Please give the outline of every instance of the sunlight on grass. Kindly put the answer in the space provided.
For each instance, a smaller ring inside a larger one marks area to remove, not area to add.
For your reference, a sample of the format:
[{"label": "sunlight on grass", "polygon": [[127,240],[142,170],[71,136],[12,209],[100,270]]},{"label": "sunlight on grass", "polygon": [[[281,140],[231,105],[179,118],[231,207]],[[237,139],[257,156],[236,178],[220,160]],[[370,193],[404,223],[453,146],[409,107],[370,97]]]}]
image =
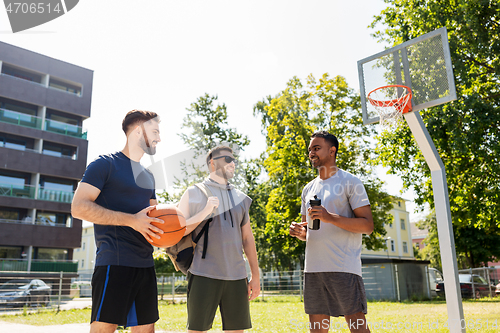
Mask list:
[{"label": "sunlight on grass", "polygon": [[[382,331],[407,332],[450,332],[445,325],[447,321],[447,309],[444,301],[433,301],[431,302],[368,302],[368,318],[372,332]],[[264,302],[260,299],[251,303],[251,310],[253,327],[252,331],[259,332],[307,332],[308,316],[304,313],[303,304],[298,297],[266,297]],[[467,332],[480,332],[491,333],[500,331],[500,298],[490,299],[486,298],[478,301],[467,300],[463,302]],[[43,311],[33,314],[22,314],[15,316],[0,316],[0,320],[31,325],[58,325],[74,323],[88,323],[90,316],[90,309],[55,312],[53,311]],[[156,326],[159,331],[164,330],[185,332],[187,319],[186,304],[172,304],[166,301],[159,301],[160,318]],[[342,318],[333,318],[330,324],[330,332],[348,332]],[[223,328],[219,311],[216,316],[212,330],[214,332],[221,332]]]}]

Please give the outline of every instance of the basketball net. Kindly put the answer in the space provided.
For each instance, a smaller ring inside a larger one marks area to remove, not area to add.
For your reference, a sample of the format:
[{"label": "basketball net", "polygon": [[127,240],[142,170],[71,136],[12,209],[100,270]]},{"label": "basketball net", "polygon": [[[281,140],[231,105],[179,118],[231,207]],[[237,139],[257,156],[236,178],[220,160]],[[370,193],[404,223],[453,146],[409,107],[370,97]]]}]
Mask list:
[{"label": "basketball net", "polygon": [[369,101],[373,106],[379,115],[379,125],[384,129],[388,129],[397,127],[402,118],[402,114],[409,112],[412,108],[411,103],[412,93],[409,87],[401,85],[389,85],[374,89],[369,93],[367,97]]}]

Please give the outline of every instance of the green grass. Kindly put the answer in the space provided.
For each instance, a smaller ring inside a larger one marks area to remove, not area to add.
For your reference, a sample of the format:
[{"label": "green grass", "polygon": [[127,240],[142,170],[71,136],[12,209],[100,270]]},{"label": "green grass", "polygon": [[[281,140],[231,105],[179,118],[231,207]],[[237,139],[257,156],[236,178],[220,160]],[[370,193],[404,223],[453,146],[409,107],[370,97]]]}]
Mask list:
[{"label": "green grass", "polygon": [[[450,332],[445,326],[447,318],[447,311],[445,301],[438,301],[429,302],[369,302],[367,320],[373,324],[371,332],[379,332]],[[259,300],[251,302],[252,323],[254,327],[252,331],[261,332],[307,332],[308,317],[304,313],[303,306],[298,297],[291,296],[287,297],[266,297],[264,301]],[[491,299],[485,298],[477,301],[464,300],[463,305],[467,328],[467,332],[480,332],[491,333],[500,331],[500,298]],[[90,309],[63,311],[58,313],[54,311],[43,311],[33,314],[23,314],[15,316],[0,316],[0,320],[33,325],[59,325],[71,323],[87,323],[90,317]],[[167,330],[185,332],[187,314],[186,313],[186,304],[172,304],[167,301],[160,301],[160,319],[156,326],[158,330]],[[345,329],[339,329],[345,321],[341,318],[334,318],[330,324],[331,332],[349,332]],[[222,331],[220,314],[218,312],[214,323],[213,332]],[[480,321],[483,328],[477,327]],[[392,324],[392,329],[389,329],[388,323]],[[488,328],[485,326],[488,319]]]}]

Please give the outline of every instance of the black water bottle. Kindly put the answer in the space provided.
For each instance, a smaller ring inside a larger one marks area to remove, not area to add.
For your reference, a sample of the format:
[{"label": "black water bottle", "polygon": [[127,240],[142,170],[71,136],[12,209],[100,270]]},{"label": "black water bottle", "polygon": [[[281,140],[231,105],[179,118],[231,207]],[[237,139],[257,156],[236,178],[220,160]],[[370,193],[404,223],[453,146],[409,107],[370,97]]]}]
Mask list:
[{"label": "black water bottle", "polygon": [[[321,206],[321,199],[318,199],[316,194],[314,197],[315,198],[310,200],[310,206]],[[313,219],[312,228],[310,224],[309,227],[312,230],[318,230],[320,227],[320,220],[318,219]]]}]

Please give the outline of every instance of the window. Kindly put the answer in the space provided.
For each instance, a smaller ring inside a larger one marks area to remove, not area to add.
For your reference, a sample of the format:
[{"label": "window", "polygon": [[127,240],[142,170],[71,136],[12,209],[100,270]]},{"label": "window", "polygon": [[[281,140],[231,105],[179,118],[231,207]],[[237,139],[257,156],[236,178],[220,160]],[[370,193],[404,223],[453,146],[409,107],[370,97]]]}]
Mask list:
[{"label": "window", "polygon": [[419,249],[420,249],[420,245],[417,241],[415,244],[415,246]]},{"label": "window", "polygon": [[34,139],[26,138],[18,136],[8,134],[4,133],[0,133],[0,147],[2,147],[19,150],[25,151],[27,149],[33,149],[34,147]]},{"label": "window", "polygon": [[51,76],[49,83],[49,87],[68,92],[73,94],[80,95],[81,95],[81,87],[76,84],[67,82],[53,78]]},{"label": "window", "polygon": [[406,241],[403,241],[402,243],[403,247],[403,251],[404,253],[408,253],[408,246]]},{"label": "window", "polygon": [[0,258],[3,259],[17,259],[21,258],[22,251],[22,247],[14,247],[4,246],[0,246]]},{"label": "window", "polygon": [[403,219],[400,220],[401,224],[401,230],[405,230],[406,229],[405,226],[405,220]]},{"label": "window", "polygon": [[401,207],[401,203],[402,202],[398,201],[398,207]]},{"label": "window", "polygon": [[67,260],[68,258],[68,250],[66,249],[43,248],[42,248],[35,248],[33,252],[34,259],[55,260]]},{"label": "window", "polygon": [[13,66],[3,63],[2,68],[2,74],[3,74],[19,78],[25,80],[34,82],[39,83],[41,83],[42,76],[39,74],[22,69],[18,67]]},{"label": "window", "polygon": [[82,259],[81,262],[81,268],[84,268],[84,259]]},{"label": "window", "polygon": [[395,241],[393,240],[391,240],[391,252],[395,252]]},{"label": "window", "polygon": [[69,146],[50,142],[44,141],[43,145],[43,149],[42,154],[58,157],[64,157],[74,159],[76,159],[76,147]]},{"label": "window", "polygon": [[70,180],[59,179],[48,177],[42,176],[40,180],[40,184],[43,188],[45,190],[61,191],[68,192],[73,192],[74,188],[74,182]]},{"label": "window", "polygon": [[85,242],[83,242],[82,246],[82,250],[85,250]]},{"label": "window", "polygon": [[53,226],[66,226],[70,225],[70,222],[71,218],[70,214],[52,212],[48,212],[41,211],[37,212],[36,223],[39,224]]}]

